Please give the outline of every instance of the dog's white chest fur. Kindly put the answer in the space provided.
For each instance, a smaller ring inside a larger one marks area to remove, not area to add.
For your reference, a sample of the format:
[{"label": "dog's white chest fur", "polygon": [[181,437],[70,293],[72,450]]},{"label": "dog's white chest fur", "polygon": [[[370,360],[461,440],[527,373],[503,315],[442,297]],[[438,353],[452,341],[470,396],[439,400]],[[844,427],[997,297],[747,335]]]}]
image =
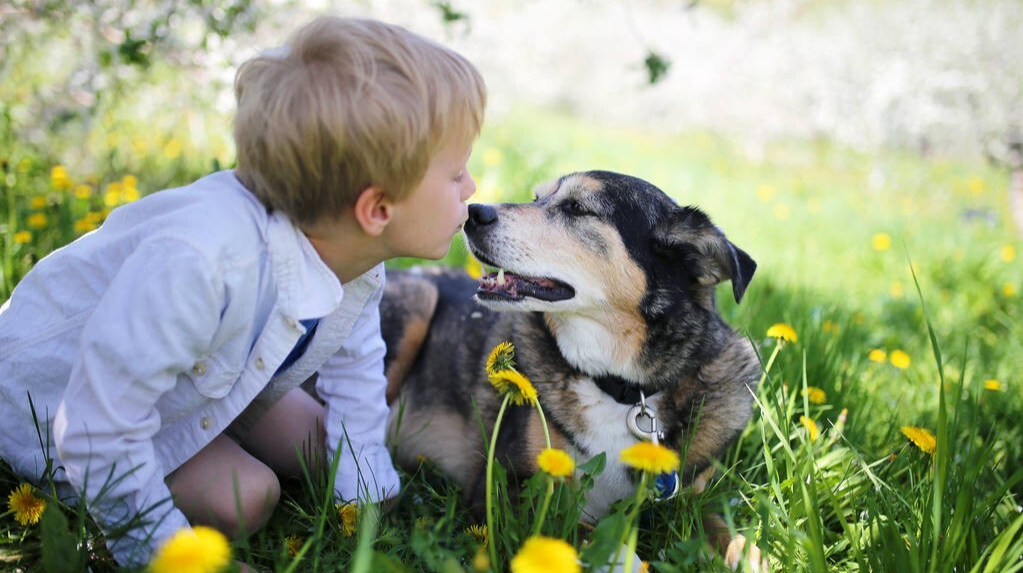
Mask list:
[{"label": "dog's white chest fur", "polygon": [[634,494],[635,486],[626,467],[619,461],[620,451],[637,443],[638,439],[629,430],[626,421],[631,405],[620,404],[611,399],[589,379],[576,384],[579,410],[582,414],[584,428],[573,436],[579,450],[574,452],[581,462],[602,452],[606,455],[606,468],[596,479],[594,488],[589,494],[584,512],[587,518],[595,521],[606,514],[614,502]]}]

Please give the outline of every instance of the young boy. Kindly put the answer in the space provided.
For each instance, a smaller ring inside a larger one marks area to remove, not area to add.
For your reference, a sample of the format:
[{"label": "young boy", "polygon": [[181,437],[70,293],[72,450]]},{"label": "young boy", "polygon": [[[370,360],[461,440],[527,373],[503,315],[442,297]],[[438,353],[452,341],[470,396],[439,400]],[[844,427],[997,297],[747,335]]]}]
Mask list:
[{"label": "young boy", "polygon": [[[486,92],[478,70],[454,52],[400,28],[375,21],[322,17],[299,29],[280,53],[257,57],[243,64],[235,80],[237,169],[210,175],[182,188],[159,192],[114,211],[100,229],[41,259],[0,309],[0,456],[20,474],[39,483],[52,476],[60,493],[83,492],[116,560],[125,565],[143,564],[166,537],[191,523],[212,525],[232,536],[256,531],[269,517],[281,491],[277,475],[298,475],[303,451],[307,459],[341,456],[335,484],[338,501],[383,499],[396,494],[400,484],[384,442],[387,414],[378,307],[382,292],[384,260],[399,256],[441,258],[464,220],[475,185],[465,166],[483,119]],[[297,386],[318,371],[317,400]],[[135,516],[145,520],[143,527],[123,528]],[[53,458],[54,474],[46,476],[46,457]]]}]

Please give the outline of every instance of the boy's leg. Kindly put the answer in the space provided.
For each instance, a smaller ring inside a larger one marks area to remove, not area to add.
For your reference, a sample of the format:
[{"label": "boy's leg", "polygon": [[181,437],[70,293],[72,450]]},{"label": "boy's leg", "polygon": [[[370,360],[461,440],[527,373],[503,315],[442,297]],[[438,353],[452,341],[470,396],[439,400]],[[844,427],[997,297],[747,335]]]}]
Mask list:
[{"label": "boy's leg", "polygon": [[175,506],[194,524],[210,525],[233,538],[259,530],[268,520],[280,497],[280,483],[273,471],[225,435],[220,435],[198,453],[164,479],[172,494]]},{"label": "boy's leg", "polygon": [[246,450],[280,474],[286,476],[301,476],[303,471],[303,463],[300,459],[300,453],[307,469],[314,471],[324,461],[325,453],[324,406],[300,388],[295,388],[284,395],[255,423],[241,441]]}]

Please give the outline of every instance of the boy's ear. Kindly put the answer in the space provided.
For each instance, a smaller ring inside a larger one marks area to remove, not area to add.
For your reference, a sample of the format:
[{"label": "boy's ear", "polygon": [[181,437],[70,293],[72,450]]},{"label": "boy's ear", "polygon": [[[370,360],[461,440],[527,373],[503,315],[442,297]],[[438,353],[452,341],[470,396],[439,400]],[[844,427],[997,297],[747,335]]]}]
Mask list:
[{"label": "boy's ear", "polygon": [[359,194],[354,205],[354,217],[365,233],[371,236],[379,236],[390,221],[393,214],[393,202],[387,195],[382,188],[375,186],[369,186]]}]

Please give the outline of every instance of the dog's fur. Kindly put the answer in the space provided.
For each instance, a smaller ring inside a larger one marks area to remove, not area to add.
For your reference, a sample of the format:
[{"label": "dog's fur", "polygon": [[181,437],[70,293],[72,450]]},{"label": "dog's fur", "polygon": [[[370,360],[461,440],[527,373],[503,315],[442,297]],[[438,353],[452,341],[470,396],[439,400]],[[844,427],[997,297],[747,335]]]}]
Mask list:
[{"label": "dog's fur", "polygon": [[[484,265],[505,269],[503,286],[492,272],[478,282],[452,270],[390,273],[381,310],[384,337],[388,344],[387,372],[398,463],[413,468],[423,455],[462,485],[470,499],[483,499],[485,452],[478,419],[490,433],[501,399],[487,381],[484,364],[492,348],[504,340],[514,343],[516,368],[533,382],[550,426],[552,443],[580,460],[605,452],[608,464],[588,498],[584,514],[592,521],[606,514],[612,503],[634,493],[634,474],[619,462],[619,451],[638,442],[624,422],[632,403],[619,403],[594,382],[610,378],[645,392],[666,435],[665,444],[684,454],[682,485],[690,485],[732,443],[751,418],[755,386],[761,371],[755,348],[726,324],[715,308],[715,285],[730,279],[735,300],[740,301],[757,265],[735,245],[697,208],[677,206],[668,196],[644,180],[608,172],[595,171],[568,175],[539,187],[532,204],[472,205],[464,231],[468,248]],[[536,456],[546,445],[536,409],[522,406],[509,409],[503,420],[495,456],[514,474],[526,476],[536,471]],[[705,525],[722,549],[740,549],[719,520]]]}]

